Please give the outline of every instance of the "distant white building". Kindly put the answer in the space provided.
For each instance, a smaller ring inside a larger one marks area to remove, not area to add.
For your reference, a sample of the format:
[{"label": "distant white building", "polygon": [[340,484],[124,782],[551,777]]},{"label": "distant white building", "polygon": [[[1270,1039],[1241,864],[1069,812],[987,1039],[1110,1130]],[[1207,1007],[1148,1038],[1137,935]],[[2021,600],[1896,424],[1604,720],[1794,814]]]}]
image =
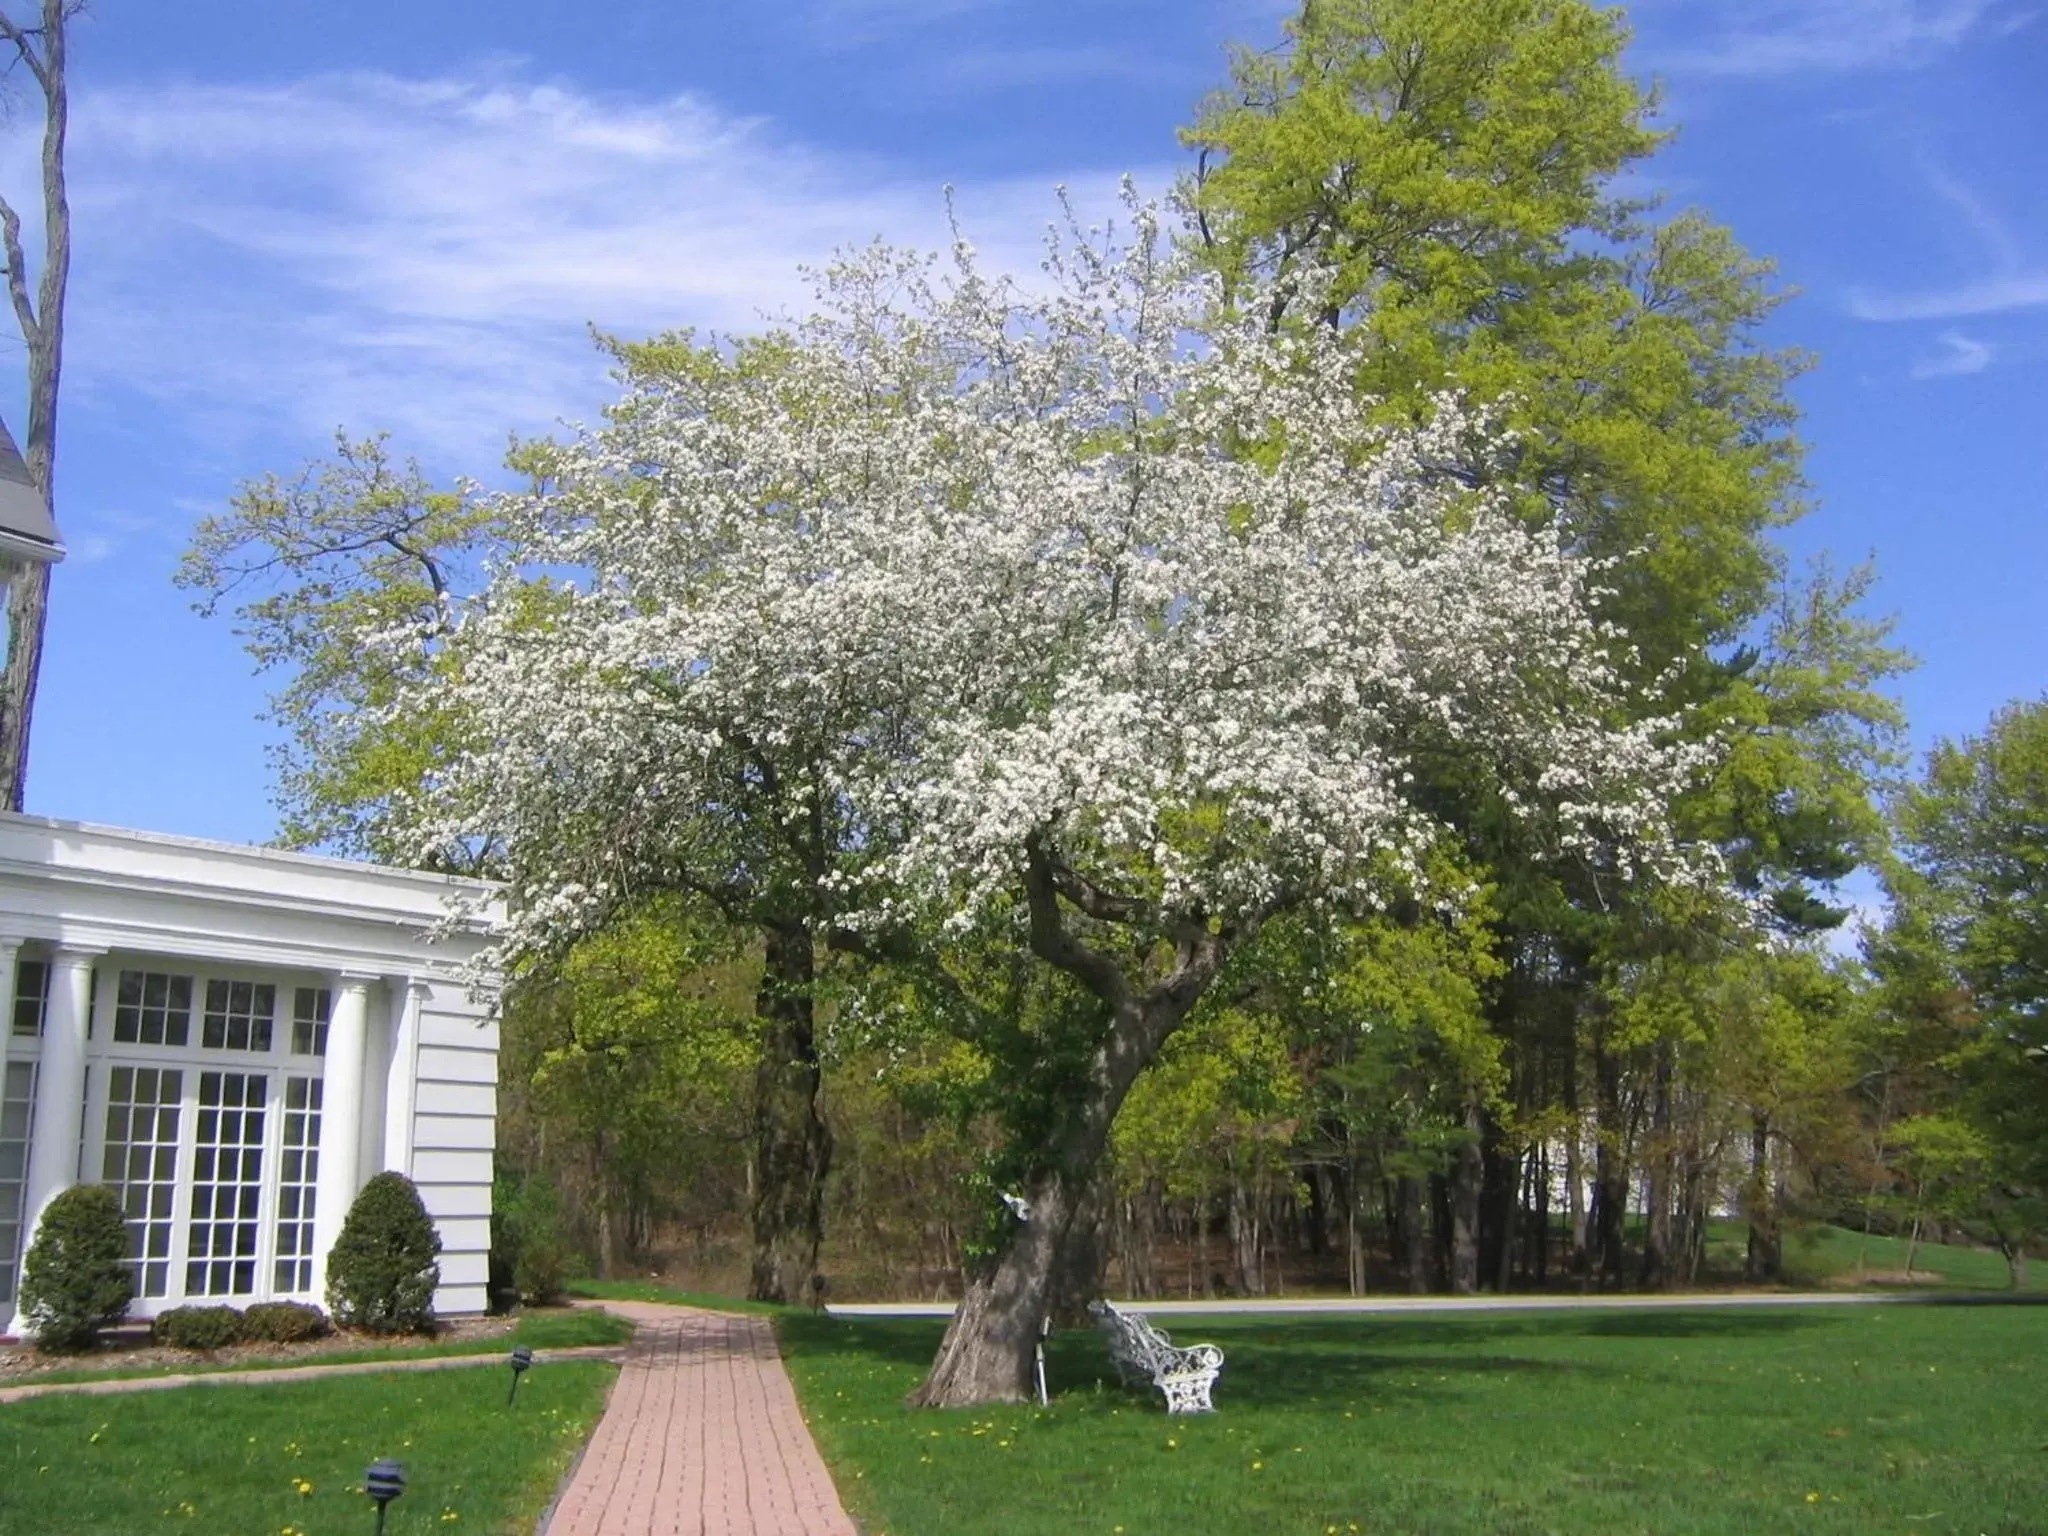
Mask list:
[{"label": "distant white building", "polygon": [[[495,1121],[497,1024],[463,973],[500,911],[488,887],[434,875],[285,852],[0,813],[0,1332],[14,1332],[20,1262],[36,1217],[52,1195],[74,1182],[103,1182],[119,1190],[129,1217],[139,1317],[187,1302],[324,1301],[325,1260],[355,1193],[378,1170],[402,1171],[415,1180],[443,1241],[437,1310],[446,1316],[484,1309]],[[427,942],[461,888],[491,901],[456,935]]]}]

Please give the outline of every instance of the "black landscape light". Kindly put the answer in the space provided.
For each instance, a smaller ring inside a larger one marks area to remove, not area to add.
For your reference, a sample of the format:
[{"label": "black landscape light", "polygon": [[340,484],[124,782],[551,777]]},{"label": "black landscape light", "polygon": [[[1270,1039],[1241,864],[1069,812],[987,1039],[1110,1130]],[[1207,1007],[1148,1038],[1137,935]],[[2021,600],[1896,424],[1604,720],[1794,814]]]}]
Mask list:
[{"label": "black landscape light", "polygon": [[405,1484],[404,1470],[401,1464],[392,1459],[379,1459],[367,1469],[364,1479],[364,1490],[376,1506],[376,1536],[384,1536],[386,1506],[404,1492]]},{"label": "black landscape light", "polygon": [[532,1364],[532,1350],[524,1345],[514,1347],[510,1353],[509,1364],[512,1373],[511,1386],[507,1401],[508,1408],[515,1399],[521,1376]]}]

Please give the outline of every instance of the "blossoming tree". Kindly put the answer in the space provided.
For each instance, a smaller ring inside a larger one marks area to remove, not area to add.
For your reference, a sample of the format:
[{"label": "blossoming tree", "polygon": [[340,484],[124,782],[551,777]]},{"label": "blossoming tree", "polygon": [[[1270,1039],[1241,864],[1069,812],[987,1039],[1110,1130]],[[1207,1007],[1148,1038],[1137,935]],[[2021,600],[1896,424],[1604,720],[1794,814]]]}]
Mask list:
[{"label": "blossoming tree", "polygon": [[462,617],[463,664],[435,681],[476,724],[469,748],[428,786],[418,810],[424,840],[498,839],[516,891],[512,952],[562,943],[648,889],[686,887],[776,918],[790,989],[804,990],[817,942],[880,957],[1006,942],[1069,978],[1099,1005],[1100,1030],[1087,1073],[1029,1159],[1008,1241],[975,1274],[918,1401],[953,1404],[1020,1398],[1071,1208],[1134,1081],[1232,958],[1277,913],[1459,896],[1427,885],[1453,809],[1422,785],[1461,784],[1461,803],[1529,824],[1558,858],[1587,861],[1617,883],[1686,869],[1661,810],[1691,765],[1661,721],[1619,709],[1618,637],[1589,617],[1587,568],[1463,473],[1489,429],[1447,397],[1412,430],[1368,426],[1353,391],[1354,343],[1329,328],[1271,334],[1264,295],[1240,292],[1228,313],[1135,201],[1129,239],[1074,234],[1052,243],[1045,282],[1026,289],[984,275],[963,246],[949,272],[878,250],[827,273],[818,315],[780,334],[724,349],[679,348],[670,367],[636,372],[605,425],[561,447],[545,485],[505,507],[518,556]]}]

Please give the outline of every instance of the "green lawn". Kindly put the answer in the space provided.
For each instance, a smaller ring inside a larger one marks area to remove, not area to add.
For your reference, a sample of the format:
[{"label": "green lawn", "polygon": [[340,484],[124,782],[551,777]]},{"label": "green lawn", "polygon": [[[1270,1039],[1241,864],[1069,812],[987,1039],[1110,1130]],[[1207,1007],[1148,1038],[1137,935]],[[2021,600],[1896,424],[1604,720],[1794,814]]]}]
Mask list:
[{"label": "green lawn", "polygon": [[83,1365],[5,1379],[0,1386],[35,1385],[234,1371],[252,1371],[507,1352],[514,1343],[539,1350],[621,1345],[631,1337],[632,1325],[619,1318],[588,1310],[546,1310],[522,1314],[509,1334],[492,1338],[440,1342],[424,1339],[388,1343],[364,1342],[360,1347],[325,1351],[296,1358],[253,1359],[195,1353],[189,1362],[139,1369]]},{"label": "green lawn", "polygon": [[896,1536],[1063,1533],[1274,1536],[1336,1532],[1547,1533],[1963,1532],[2037,1536],[2048,1523],[2048,1306],[1903,1306],[1403,1318],[1173,1320],[1177,1338],[1218,1342],[1228,1353],[1215,1416],[1167,1421],[1155,1403],[1115,1390],[1102,1346],[1085,1333],[1057,1336],[1051,1349],[1052,1408],[936,1413],[902,1408],[940,1336],[936,1322],[843,1322],[791,1313],[777,1323],[808,1418],[850,1506],[872,1532]]},{"label": "green lawn", "polygon": [[0,1532],[123,1534],[184,1531],[221,1536],[367,1536],[374,1519],[359,1486],[368,1463],[391,1455],[405,1465],[409,1489],[390,1509],[390,1534],[528,1532],[596,1420],[615,1368],[600,1361],[535,1367],[508,1409],[505,1374],[495,1371],[403,1372],[251,1387],[190,1387],[102,1397],[56,1396],[0,1407]]},{"label": "green lawn", "polygon": [[[1860,1233],[1833,1226],[1810,1226],[1788,1229],[1783,1252],[1787,1282],[1798,1285],[1855,1283],[1860,1257],[1867,1272],[1903,1272],[1908,1245],[1904,1239],[1878,1236],[1865,1237]],[[1992,1250],[1920,1243],[1913,1254],[1914,1285],[2005,1291],[2009,1288],[2009,1269],[2003,1257]],[[2048,1261],[2029,1264],[2027,1292],[2048,1291]],[[1937,1277],[1931,1281],[1920,1278],[1924,1273]]]}]

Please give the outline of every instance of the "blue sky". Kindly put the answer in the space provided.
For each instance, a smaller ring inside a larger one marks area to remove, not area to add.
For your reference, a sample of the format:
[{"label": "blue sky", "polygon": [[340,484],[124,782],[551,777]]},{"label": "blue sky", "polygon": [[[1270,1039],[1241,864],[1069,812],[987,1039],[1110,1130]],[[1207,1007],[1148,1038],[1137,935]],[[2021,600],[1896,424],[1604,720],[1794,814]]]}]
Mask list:
[{"label": "blue sky", "polygon": [[[1029,263],[1060,183],[1093,202],[1126,170],[1160,191],[1184,165],[1173,132],[1223,74],[1226,44],[1275,42],[1286,6],[1252,0],[765,0],[747,4],[566,0],[99,0],[74,40],[72,172],[76,253],[60,442],[59,521],[73,554],[56,572],[27,808],[45,814],[240,841],[271,835],[263,694],[225,620],[201,621],[169,581],[188,529],[244,479],[320,454],[336,429],[388,431],[438,475],[493,472],[507,435],[592,416],[607,394],[586,325],[633,334],[684,324],[742,327],[802,299],[798,265],[877,235],[928,246],[944,234],[941,186],[954,184],[970,235],[997,260]],[[1821,366],[1798,387],[1819,510],[1786,537],[1795,557],[1877,558],[1882,608],[1923,664],[1901,687],[1918,742],[1976,729],[2002,701],[2041,693],[2048,668],[2040,592],[2048,569],[2048,19],[2028,0],[1648,0],[1634,7],[1633,68],[1659,79],[1678,138],[1646,178],[1673,206],[1704,205],[1802,292],[1773,322],[1773,340],[1812,349]],[[36,116],[20,101],[0,142],[0,188],[29,203]],[[0,346],[8,420],[19,429],[17,343]]]}]

